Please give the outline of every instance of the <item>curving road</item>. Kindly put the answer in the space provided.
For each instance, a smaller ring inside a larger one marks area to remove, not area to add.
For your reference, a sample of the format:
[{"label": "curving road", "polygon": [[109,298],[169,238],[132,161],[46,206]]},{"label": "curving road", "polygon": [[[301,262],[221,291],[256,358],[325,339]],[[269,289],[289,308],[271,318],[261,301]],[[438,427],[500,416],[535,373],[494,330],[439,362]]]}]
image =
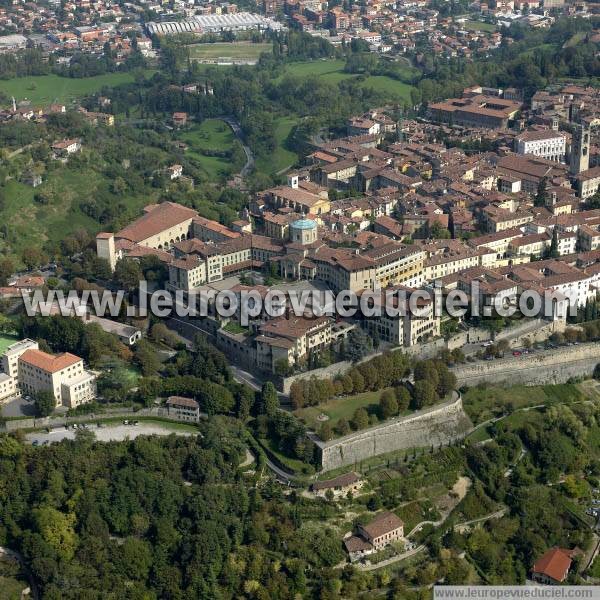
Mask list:
[{"label": "curving road", "polygon": [[242,146],[246,156],[246,163],[240,172],[239,175],[243,178],[247,177],[254,168],[255,160],[254,155],[250,147],[245,143],[242,130],[239,122],[232,117],[224,117],[221,119],[230,126],[234,134]]}]

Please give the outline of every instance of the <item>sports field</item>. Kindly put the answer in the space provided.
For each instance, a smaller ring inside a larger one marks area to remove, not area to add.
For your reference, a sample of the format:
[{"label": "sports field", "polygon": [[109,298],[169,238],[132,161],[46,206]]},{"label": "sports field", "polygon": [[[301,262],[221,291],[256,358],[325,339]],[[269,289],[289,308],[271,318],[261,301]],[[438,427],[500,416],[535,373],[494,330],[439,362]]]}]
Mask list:
[{"label": "sports field", "polygon": [[272,52],[272,45],[268,43],[232,42],[230,43],[222,42],[210,43],[196,44],[188,46],[191,60],[213,60],[221,58],[253,61],[257,61],[260,56],[263,52]]},{"label": "sports field", "polygon": [[26,99],[31,101],[33,105],[46,105],[52,103],[59,103],[68,104],[77,98],[99,91],[105,86],[114,86],[133,81],[135,76],[131,73],[110,73],[108,74],[85,78],[71,78],[54,75],[33,76],[16,78],[4,81],[0,80],[0,91],[10,98],[14,96],[17,102]]}]

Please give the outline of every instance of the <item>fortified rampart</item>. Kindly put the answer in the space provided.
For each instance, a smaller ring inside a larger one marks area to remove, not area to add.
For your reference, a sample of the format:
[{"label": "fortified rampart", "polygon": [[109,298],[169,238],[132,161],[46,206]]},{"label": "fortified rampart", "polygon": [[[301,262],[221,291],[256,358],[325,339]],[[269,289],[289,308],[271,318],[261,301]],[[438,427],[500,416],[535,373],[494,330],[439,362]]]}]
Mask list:
[{"label": "fortified rampart", "polygon": [[315,441],[320,450],[322,471],[327,471],[356,463],[374,456],[398,450],[420,447],[439,446],[461,437],[469,430],[471,424],[462,407],[462,400],[456,393],[452,400],[415,413],[409,416],[396,418],[385,423],[327,442]]},{"label": "fortified rampart", "polygon": [[516,357],[512,356],[489,361],[479,361],[455,367],[452,370],[457,378],[458,386],[473,386],[484,382],[512,384],[536,385],[566,383],[570,378],[592,375],[595,367],[600,361],[600,344],[594,343],[586,343],[523,355]]}]

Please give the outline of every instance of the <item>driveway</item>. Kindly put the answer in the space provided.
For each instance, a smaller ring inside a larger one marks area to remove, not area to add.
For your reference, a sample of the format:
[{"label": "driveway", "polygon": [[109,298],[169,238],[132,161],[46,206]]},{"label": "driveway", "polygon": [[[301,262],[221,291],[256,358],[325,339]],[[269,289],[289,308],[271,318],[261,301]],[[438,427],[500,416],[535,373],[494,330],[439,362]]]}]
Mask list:
[{"label": "driveway", "polygon": [[9,401],[2,405],[0,409],[0,416],[5,417],[35,417],[35,409],[33,400],[28,401],[21,397]]}]

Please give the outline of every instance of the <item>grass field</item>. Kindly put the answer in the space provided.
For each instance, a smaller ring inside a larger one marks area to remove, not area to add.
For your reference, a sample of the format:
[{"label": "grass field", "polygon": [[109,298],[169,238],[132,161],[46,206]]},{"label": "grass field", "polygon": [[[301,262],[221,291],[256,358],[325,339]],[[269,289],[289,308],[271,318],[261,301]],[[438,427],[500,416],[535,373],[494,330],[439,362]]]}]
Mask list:
[{"label": "grass field", "polygon": [[272,46],[268,43],[259,43],[255,44],[247,42],[237,42],[225,43],[212,43],[196,44],[188,46],[191,60],[212,60],[220,58],[224,58],[241,59],[255,61],[259,58],[262,53],[272,51]]},{"label": "grass field", "polygon": [[460,28],[465,30],[472,31],[478,31],[487,32],[491,33],[497,30],[497,26],[493,24],[477,21],[467,21],[461,25],[460,23]]},{"label": "grass field", "polygon": [[574,34],[571,38],[564,43],[563,48],[571,47],[575,46],[585,39],[585,38],[587,34],[586,32],[579,32]]},{"label": "grass field", "polygon": [[[108,184],[105,178],[90,169],[83,168],[76,170],[65,167],[50,172],[46,181],[35,190],[29,186],[13,180],[7,183],[5,188],[6,206],[0,213],[0,223],[10,223],[8,230],[8,237],[0,240],[0,249],[7,249],[8,253],[20,256],[23,250],[29,246],[39,246],[46,240],[58,241],[77,230],[83,228],[93,233],[99,232],[100,224],[79,210],[79,203],[97,190],[99,186]],[[131,196],[126,199],[128,207],[136,211],[152,200],[146,196]],[[48,205],[40,205],[34,201],[35,191],[50,191],[53,199]]]},{"label": "grass field", "polygon": [[23,77],[0,82],[0,91],[10,97],[14,96],[17,101],[27,99],[31,101],[33,105],[46,105],[52,103],[61,103],[68,104],[78,97],[84,96],[101,90],[105,86],[114,86],[133,81],[135,76],[131,73],[110,73],[108,74],[85,78],[75,78],[61,77],[57,75],[50,75]]},{"label": "grass field", "polygon": [[277,147],[273,155],[265,159],[257,160],[256,165],[259,171],[274,174],[291,166],[298,161],[298,155],[285,147],[286,140],[292,129],[298,122],[296,117],[279,117],[275,119],[275,135]]},{"label": "grass field", "polygon": [[380,397],[384,390],[378,390],[380,391],[366,392],[347,397],[333,399],[326,403],[321,405],[303,408],[295,412],[296,416],[306,423],[311,428],[318,429],[321,423],[317,418],[322,413],[328,415],[331,424],[334,425],[341,417],[350,421],[357,408],[365,408],[369,412],[375,412],[378,406]]},{"label": "grass field", "polygon": [[[330,83],[335,84],[348,79],[357,79],[359,76],[343,72],[345,61],[342,60],[318,60],[293,63],[286,66],[285,73],[296,77],[301,77],[316,76]],[[386,76],[370,76],[359,82],[360,86],[366,88],[372,88],[380,92],[386,93],[405,100],[410,100],[410,93],[412,86]],[[407,67],[407,76],[413,70]],[[282,74],[279,79],[283,78]]]},{"label": "grass field", "polygon": [[208,156],[202,153],[208,151],[227,151],[239,144],[230,127],[223,121],[216,119],[207,119],[200,124],[196,124],[184,131],[179,136],[189,147],[186,153],[197,162],[210,179],[222,179],[239,170],[244,164],[232,164],[227,158],[216,156]]},{"label": "grass field", "polygon": [[9,346],[19,340],[16,336],[9,336],[4,334],[0,334],[0,354],[2,354],[7,348]]}]

